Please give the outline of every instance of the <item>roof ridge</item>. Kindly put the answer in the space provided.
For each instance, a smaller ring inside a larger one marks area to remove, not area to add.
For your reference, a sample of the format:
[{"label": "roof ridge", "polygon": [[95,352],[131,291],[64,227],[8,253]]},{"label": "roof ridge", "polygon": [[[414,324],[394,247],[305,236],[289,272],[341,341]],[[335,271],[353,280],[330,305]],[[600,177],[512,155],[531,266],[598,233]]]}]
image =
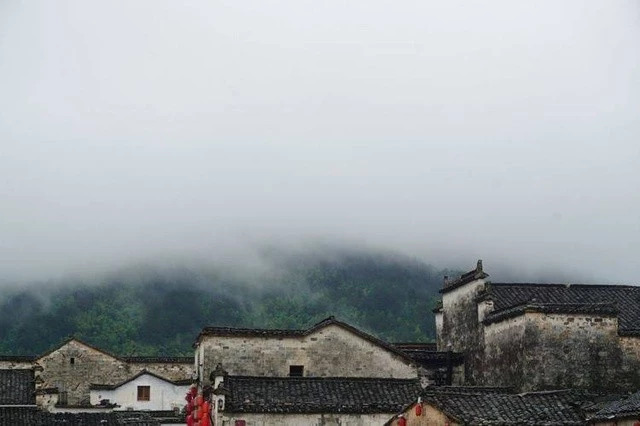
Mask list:
[{"label": "roof ridge", "polygon": [[342,380],[357,381],[374,381],[397,382],[419,382],[419,378],[399,378],[377,377],[361,377],[339,376],[321,377],[305,376],[301,377],[281,376],[262,376],[240,375],[229,375],[225,379],[255,380],[275,380],[298,381],[309,381],[313,380],[324,381],[338,381]]},{"label": "roof ridge", "polygon": [[640,289],[640,285],[624,284],[595,284],[573,283],[544,283],[522,282],[491,282],[489,286],[535,286],[558,287],[575,287],[598,288],[627,288]]}]

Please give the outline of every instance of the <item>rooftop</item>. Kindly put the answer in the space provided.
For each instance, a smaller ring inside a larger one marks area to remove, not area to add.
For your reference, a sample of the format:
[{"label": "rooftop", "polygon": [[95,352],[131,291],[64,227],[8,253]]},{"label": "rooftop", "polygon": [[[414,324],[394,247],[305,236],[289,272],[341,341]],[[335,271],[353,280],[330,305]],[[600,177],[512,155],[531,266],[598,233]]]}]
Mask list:
[{"label": "rooftop", "polygon": [[434,406],[460,423],[479,425],[529,425],[533,426],[556,425],[583,425],[585,421],[580,405],[585,398],[584,394],[568,390],[541,392],[518,394],[497,391],[493,388],[484,389],[479,388],[456,391],[432,389],[423,392],[422,397],[423,401]]},{"label": "rooftop", "polygon": [[227,376],[223,385],[230,391],[226,398],[226,411],[236,413],[395,413],[417,398],[421,390],[419,380],[409,379],[347,378],[315,378],[307,377],[295,378],[287,377],[279,378],[267,377]]},{"label": "rooftop", "polygon": [[599,411],[595,414],[594,419],[599,420],[619,419],[629,417],[635,417],[640,416],[640,391],[628,396],[624,397],[614,401],[606,405]]},{"label": "rooftop", "polygon": [[608,316],[617,316],[619,320],[619,333],[625,335],[640,335],[640,287],[619,285],[550,284],[516,283],[489,283],[480,298],[493,301],[494,311],[486,317],[486,321],[490,322],[521,314],[527,309],[550,313],[563,313],[590,314]]},{"label": "rooftop", "polygon": [[34,392],[35,388],[34,373],[31,369],[2,369],[0,372],[0,406],[5,405],[35,405],[35,396]]}]

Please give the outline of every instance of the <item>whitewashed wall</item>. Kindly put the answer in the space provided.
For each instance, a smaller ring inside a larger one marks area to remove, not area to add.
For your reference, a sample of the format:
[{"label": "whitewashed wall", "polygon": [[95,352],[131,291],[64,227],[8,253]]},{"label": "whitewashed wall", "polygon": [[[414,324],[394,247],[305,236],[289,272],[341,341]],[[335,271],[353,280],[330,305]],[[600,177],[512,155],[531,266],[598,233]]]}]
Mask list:
[{"label": "whitewashed wall", "polygon": [[[184,398],[189,387],[188,385],[177,385],[160,379],[149,374],[144,374],[114,390],[90,390],[90,401],[92,405],[98,405],[102,399],[107,399],[112,403],[120,405],[116,410],[125,410],[129,408],[136,410],[171,410],[177,407],[183,407],[186,403]],[[137,401],[137,386],[150,386],[150,401]]]}]

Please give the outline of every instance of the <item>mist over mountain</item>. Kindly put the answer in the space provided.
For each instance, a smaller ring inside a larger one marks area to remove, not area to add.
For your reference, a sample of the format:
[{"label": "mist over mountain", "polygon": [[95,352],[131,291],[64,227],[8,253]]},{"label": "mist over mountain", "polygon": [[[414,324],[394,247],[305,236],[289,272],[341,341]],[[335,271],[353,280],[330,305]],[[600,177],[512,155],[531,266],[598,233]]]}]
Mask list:
[{"label": "mist over mountain", "polygon": [[305,328],[327,316],[333,315],[389,341],[428,341],[434,337],[434,320],[431,312],[444,276],[456,272],[436,268],[422,261],[396,253],[362,249],[326,248],[298,252],[272,247],[264,250],[243,269],[235,265],[218,264],[181,266],[177,265],[144,264],[132,266],[98,277],[4,289],[0,291],[0,354],[38,354],[72,335],[119,354],[191,354],[190,346],[202,327],[209,325],[242,326],[264,328]]}]

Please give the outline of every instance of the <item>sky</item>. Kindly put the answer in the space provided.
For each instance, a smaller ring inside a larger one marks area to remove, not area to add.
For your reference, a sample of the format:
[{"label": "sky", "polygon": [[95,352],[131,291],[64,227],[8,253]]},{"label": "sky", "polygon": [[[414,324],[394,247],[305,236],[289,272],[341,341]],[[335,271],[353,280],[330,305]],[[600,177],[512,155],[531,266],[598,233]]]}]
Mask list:
[{"label": "sky", "polygon": [[640,4],[636,1],[428,1],[332,0],[108,1],[5,1],[0,2],[0,281],[29,281],[123,265],[145,259],[232,257],[241,264],[244,251],[268,242],[297,247],[317,240],[397,251],[442,267],[470,269],[480,257],[493,277],[528,280],[543,277],[585,281],[639,283],[640,255]]}]

